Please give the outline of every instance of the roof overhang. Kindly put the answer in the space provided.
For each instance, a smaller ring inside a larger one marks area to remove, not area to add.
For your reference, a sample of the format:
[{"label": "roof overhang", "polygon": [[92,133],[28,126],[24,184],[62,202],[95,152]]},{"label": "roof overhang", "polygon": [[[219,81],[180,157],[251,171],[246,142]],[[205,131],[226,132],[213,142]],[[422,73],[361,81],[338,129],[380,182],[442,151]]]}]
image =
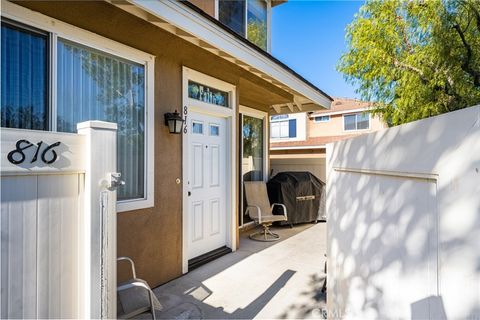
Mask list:
[{"label": "roof overhang", "polygon": [[271,6],[274,7],[278,5],[280,5],[284,3],[288,2],[288,0],[272,0],[271,2]]},{"label": "roof overhang", "polygon": [[292,94],[293,100],[288,104],[270,106],[270,114],[278,114],[321,110],[330,108],[332,98],[300,76],[292,70],[269,54],[256,47],[248,41],[240,39],[235,33],[229,31],[214,19],[201,14],[197,11],[179,1],[171,0],[109,0],[110,3],[122,9],[196,45],[247,70],[268,82]]}]

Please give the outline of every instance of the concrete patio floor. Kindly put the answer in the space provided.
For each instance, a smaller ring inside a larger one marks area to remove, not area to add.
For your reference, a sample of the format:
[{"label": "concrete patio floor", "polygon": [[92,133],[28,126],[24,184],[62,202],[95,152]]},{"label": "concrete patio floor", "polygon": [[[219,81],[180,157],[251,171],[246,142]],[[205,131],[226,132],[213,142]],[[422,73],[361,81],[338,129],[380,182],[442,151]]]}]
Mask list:
[{"label": "concrete patio floor", "polygon": [[[321,309],[325,304],[325,295],[321,293],[324,276],[323,272],[326,249],[326,227],[325,223],[299,225],[294,227],[278,227],[272,229],[283,237],[280,241],[268,243],[253,241],[248,238],[250,231],[240,234],[240,249],[233,253],[226,255],[160,287],[155,288],[154,292],[161,305],[161,310],[156,310],[156,318],[172,319],[277,319],[322,318]],[[150,314],[144,314],[141,318],[149,318]]]}]

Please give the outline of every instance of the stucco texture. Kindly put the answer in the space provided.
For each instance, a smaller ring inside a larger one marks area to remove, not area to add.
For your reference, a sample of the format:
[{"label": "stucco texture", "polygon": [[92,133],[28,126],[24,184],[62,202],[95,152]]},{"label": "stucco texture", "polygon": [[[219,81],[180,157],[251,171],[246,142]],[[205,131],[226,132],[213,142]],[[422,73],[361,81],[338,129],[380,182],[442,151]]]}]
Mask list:
[{"label": "stucco texture", "polygon": [[[155,118],[154,122],[155,144],[154,207],[134,211],[118,213],[118,256],[130,256],[136,263],[138,277],[145,279],[153,287],[182,275],[182,185],[175,183],[176,178],[182,178],[182,136],[169,134],[164,122],[164,113],[182,109],[182,66],[186,66],[237,86],[237,103],[266,111],[269,105],[291,101],[291,95],[243,69],[209,52],[128,13],[106,2],[88,1],[23,1],[15,3],[20,5],[156,56],[155,65],[155,92],[154,96]],[[127,266],[118,266],[118,281],[124,279],[127,274]],[[233,167],[238,169],[238,163]]]}]

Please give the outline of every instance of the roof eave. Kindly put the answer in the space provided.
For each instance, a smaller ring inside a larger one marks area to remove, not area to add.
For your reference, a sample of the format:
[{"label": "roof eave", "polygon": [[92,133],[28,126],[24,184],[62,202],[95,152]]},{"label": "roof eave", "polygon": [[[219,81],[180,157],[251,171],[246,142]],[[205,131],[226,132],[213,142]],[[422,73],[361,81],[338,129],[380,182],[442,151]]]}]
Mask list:
[{"label": "roof eave", "polygon": [[[332,98],[303,78],[294,71],[269,54],[234,33],[213,18],[205,16],[193,8],[177,1],[125,0],[109,0],[112,4],[170,32],[227,60],[234,63],[278,87],[292,94],[296,101],[291,101],[294,105],[299,107],[297,112],[303,112],[302,104],[309,104],[316,106],[315,110],[330,108]],[[278,109],[271,107],[272,113],[277,113]],[[284,110],[291,110],[288,106]],[[314,111],[310,109],[304,111]]]}]

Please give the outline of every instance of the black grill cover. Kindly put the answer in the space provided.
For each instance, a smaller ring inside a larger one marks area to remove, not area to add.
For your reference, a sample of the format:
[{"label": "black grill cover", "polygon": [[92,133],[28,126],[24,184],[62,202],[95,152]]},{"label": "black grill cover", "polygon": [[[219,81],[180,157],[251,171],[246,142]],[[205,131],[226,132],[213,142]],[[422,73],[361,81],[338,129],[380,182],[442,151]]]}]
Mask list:
[{"label": "black grill cover", "polygon": [[[280,172],[267,182],[267,186],[270,203],[280,203],[285,205],[287,209],[288,221],[280,223],[283,224],[292,224],[313,222],[318,220],[325,214],[325,183],[309,172]],[[274,210],[274,214],[281,214],[282,210],[277,205]]]}]

